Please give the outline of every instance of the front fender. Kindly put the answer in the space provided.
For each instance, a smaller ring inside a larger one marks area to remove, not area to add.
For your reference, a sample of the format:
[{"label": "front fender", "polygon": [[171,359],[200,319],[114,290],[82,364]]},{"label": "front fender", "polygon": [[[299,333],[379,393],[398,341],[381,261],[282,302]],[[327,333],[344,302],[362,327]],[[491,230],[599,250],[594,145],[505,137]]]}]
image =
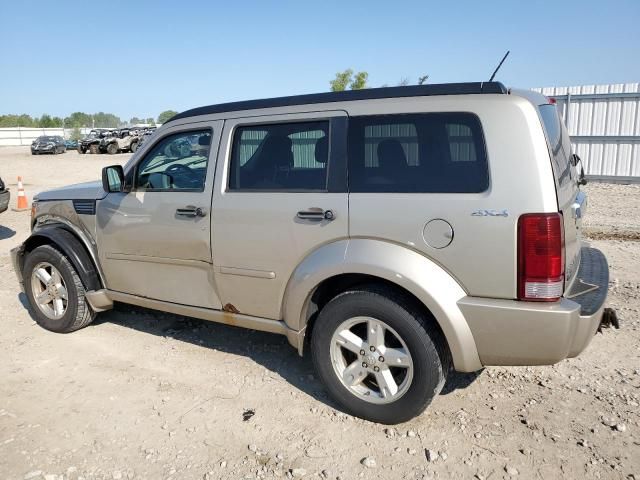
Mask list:
[{"label": "front fender", "polygon": [[340,274],[366,274],[387,280],[410,292],[423,303],[433,315],[443,331],[450,349],[455,369],[464,372],[476,371],[482,367],[472,333],[457,303],[466,293],[454,278],[437,264],[419,253],[399,245],[371,239],[351,239],[328,244],[311,253],[296,269],[289,281],[284,296],[283,313],[284,321],[290,329],[304,333],[307,318],[306,311],[309,306],[311,295],[323,281]]}]

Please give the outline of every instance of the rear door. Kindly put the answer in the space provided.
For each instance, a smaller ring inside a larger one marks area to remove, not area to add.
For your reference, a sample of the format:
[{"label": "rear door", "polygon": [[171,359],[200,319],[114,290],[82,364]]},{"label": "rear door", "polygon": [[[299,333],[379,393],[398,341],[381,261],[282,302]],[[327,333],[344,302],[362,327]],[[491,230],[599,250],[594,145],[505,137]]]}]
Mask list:
[{"label": "rear door", "polygon": [[213,224],[212,233],[216,281],[225,310],[267,318],[280,319],[283,293],[294,270],[306,256],[322,245],[348,237],[348,196],[346,190],[346,113],[341,111],[275,115],[226,120],[220,147],[213,201]]},{"label": "rear door", "polygon": [[565,291],[569,287],[578,270],[580,257],[581,239],[581,224],[586,206],[586,195],[580,191],[577,183],[576,172],[571,163],[571,147],[570,138],[563,122],[560,117],[555,104],[543,104],[538,107],[547,138],[555,180],[559,211],[563,213],[565,244]]}]

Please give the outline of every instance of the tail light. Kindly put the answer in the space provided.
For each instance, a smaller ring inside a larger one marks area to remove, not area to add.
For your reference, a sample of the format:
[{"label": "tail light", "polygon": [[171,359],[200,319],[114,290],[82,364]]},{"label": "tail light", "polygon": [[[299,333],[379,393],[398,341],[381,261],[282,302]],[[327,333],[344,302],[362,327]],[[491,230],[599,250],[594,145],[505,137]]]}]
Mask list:
[{"label": "tail light", "polygon": [[518,296],[519,300],[536,301],[556,301],[562,296],[564,284],[564,233],[562,217],[561,213],[542,213],[540,214],[525,214],[520,217],[518,223]]}]

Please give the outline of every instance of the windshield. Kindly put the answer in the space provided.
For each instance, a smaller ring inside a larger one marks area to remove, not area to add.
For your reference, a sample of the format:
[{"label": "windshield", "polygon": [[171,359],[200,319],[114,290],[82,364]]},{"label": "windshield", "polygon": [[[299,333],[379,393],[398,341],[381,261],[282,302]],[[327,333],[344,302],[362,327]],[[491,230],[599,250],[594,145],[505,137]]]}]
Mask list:
[{"label": "windshield", "polygon": [[53,142],[55,141],[55,137],[51,136],[40,136],[42,137],[38,137],[37,141],[42,142]]}]

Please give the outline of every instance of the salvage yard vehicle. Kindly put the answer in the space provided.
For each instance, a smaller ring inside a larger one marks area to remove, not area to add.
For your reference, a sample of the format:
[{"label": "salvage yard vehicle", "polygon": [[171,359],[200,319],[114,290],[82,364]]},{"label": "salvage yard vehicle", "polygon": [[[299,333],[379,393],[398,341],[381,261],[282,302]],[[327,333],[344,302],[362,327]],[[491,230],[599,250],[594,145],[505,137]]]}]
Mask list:
[{"label": "salvage yard vehicle", "polygon": [[198,108],[177,115],[163,125],[125,164],[103,168],[102,181],[40,193],[34,201],[31,236],[12,252],[14,267],[38,324],[53,332],[70,332],[89,325],[97,313],[110,309],[115,301],[223,323],[285,335],[301,355],[309,350],[318,374],[331,396],[353,415],[391,425],[419,415],[442,389],[450,371],[473,372],[489,365],[546,365],[579,355],[603,323],[616,317],[605,305],[609,270],[603,253],[581,243],[581,225],[587,204],[579,158],[571,153],[570,139],[553,102],[538,93],[506,88],[498,81],[369,89],[240,102]]},{"label": "salvage yard vehicle", "polygon": [[1,213],[7,210],[10,200],[10,191],[6,188],[5,184],[1,178],[0,179],[0,213]]},{"label": "salvage yard vehicle", "polygon": [[78,153],[83,154],[88,152],[94,154],[99,153],[100,142],[103,138],[111,136],[113,129],[92,129],[87,136],[78,141],[77,149]]},{"label": "salvage yard vehicle", "polygon": [[140,137],[139,136],[139,130],[126,128],[121,128],[123,129],[114,130],[112,136],[106,136],[101,139],[99,145],[99,152],[104,153],[115,154],[121,152],[135,152],[139,144]]},{"label": "salvage yard vehicle", "polygon": [[35,155],[43,153],[57,154],[66,152],[66,148],[64,140],[59,136],[40,136],[33,141],[31,145],[31,154]]}]

